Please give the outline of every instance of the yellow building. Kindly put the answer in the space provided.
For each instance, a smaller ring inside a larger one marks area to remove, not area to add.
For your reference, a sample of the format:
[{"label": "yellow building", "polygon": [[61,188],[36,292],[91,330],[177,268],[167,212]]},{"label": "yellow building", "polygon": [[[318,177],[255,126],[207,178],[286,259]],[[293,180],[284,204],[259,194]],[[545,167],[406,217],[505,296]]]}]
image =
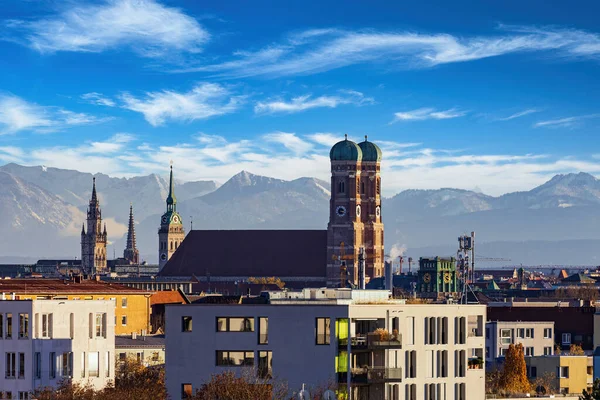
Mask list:
[{"label": "yellow building", "polygon": [[134,333],[143,334],[151,331],[150,320],[150,298],[153,292],[131,288],[118,284],[101,282],[76,278],[72,280],[48,279],[38,278],[36,279],[0,279],[0,291],[2,300],[50,299],[59,300],[113,300],[115,304],[115,335],[125,335]]},{"label": "yellow building", "polygon": [[551,377],[553,382],[553,389],[558,393],[581,394],[583,390],[588,388],[588,356],[570,356],[556,355],[554,356],[542,356],[526,357],[526,362],[530,379],[543,378],[544,376]]}]

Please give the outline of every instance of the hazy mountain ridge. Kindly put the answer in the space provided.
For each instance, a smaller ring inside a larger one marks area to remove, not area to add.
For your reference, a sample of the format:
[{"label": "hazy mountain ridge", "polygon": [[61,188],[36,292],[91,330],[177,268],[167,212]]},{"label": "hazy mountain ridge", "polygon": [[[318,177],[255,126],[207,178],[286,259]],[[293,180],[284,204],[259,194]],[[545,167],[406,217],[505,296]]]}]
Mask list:
[{"label": "hazy mountain ridge", "polygon": [[[514,254],[504,255],[514,260],[538,258],[541,265],[546,263],[565,240],[587,240],[589,244],[600,239],[600,232],[594,222],[600,218],[600,181],[588,173],[556,175],[549,181],[527,192],[517,192],[495,197],[472,191],[448,188],[436,190],[406,190],[390,198],[383,199],[386,246],[402,245],[408,248],[410,255],[415,256],[409,249],[424,248],[454,248],[457,235],[475,230],[479,242],[486,243],[487,248],[497,242],[499,248],[510,253],[512,248],[499,242],[525,243],[534,240],[552,244],[533,245],[527,255],[528,246],[513,246]],[[255,175],[243,170],[221,185],[209,181],[176,183],[177,206],[188,231],[193,218],[194,229],[327,229],[329,203],[329,183],[313,178],[301,178],[289,181]],[[91,174],[41,167],[23,167],[12,163],[0,168],[1,188],[0,217],[15,213],[16,203],[29,204],[29,208],[20,208],[28,217],[22,229],[32,237],[31,244],[19,243],[0,249],[0,256],[70,256],[79,256],[79,237],[68,226],[74,225],[80,228],[85,218],[84,212],[91,193]],[[160,215],[164,212],[168,181],[156,175],[127,178],[113,178],[97,173],[97,186],[104,218],[112,218],[121,223],[126,221],[129,203],[133,201],[136,220],[136,232],[141,253],[151,262],[156,262],[157,232]],[[563,259],[572,259],[574,264],[595,264],[595,249],[575,251],[565,245]],[[120,224],[109,233],[114,242],[108,251],[121,255],[124,245]],[[42,222],[44,218],[50,221],[71,219],[72,223]],[[42,249],[56,249],[52,254]],[[545,245],[553,251],[542,251]],[[10,230],[3,235],[13,235]]]}]

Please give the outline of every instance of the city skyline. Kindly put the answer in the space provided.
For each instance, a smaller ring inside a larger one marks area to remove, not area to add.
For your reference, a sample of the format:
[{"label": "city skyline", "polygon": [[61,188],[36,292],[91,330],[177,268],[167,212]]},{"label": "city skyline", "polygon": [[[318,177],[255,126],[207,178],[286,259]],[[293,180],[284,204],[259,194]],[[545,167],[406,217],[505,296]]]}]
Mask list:
[{"label": "city skyline", "polygon": [[574,10],[562,2],[543,8],[541,2],[477,5],[460,2],[447,11],[443,2],[425,5],[351,4],[339,11],[334,2],[293,4],[282,10],[268,2],[212,4],[118,0],[98,3],[11,2],[0,16],[0,51],[10,56],[0,62],[0,164],[12,162],[126,176],[165,172],[173,159],[179,180],[213,179],[222,182],[241,170],[282,179],[312,176],[328,180],[328,149],[346,133],[357,142],[367,135],[383,149],[384,196],[404,189],[451,187],[480,190],[493,195],[532,188],[559,173],[578,171],[600,174],[598,140],[593,135],[600,125],[598,104],[600,37],[593,20],[595,3]]}]

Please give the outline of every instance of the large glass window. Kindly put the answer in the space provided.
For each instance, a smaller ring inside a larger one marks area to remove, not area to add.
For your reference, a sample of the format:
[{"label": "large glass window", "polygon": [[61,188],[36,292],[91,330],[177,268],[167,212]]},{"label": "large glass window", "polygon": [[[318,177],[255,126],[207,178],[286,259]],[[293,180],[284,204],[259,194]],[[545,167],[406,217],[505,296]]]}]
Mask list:
[{"label": "large glass window", "polygon": [[544,331],[544,338],[549,339],[547,338],[552,338],[552,328],[545,328]]},{"label": "large glass window", "polygon": [[8,378],[15,378],[16,376],[16,353],[12,352],[7,352],[6,354],[5,373],[5,377]]},{"label": "large glass window", "polygon": [[44,338],[48,338],[52,337],[52,314],[42,314],[41,317],[41,337]]},{"label": "large glass window", "polygon": [[106,352],[105,363],[105,377],[110,377],[110,365],[111,363],[110,352]]},{"label": "large glass window", "polygon": [[29,314],[25,313],[20,313],[19,316],[19,337],[20,339],[29,337]]},{"label": "large glass window", "polygon": [[71,352],[64,352],[61,357],[61,366],[62,376],[65,377],[72,377],[73,361],[73,353]]},{"label": "large glass window", "polygon": [[258,343],[261,344],[268,344],[268,318],[266,317],[260,317],[259,320],[259,339]]},{"label": "large glass window", "polygon": [[8,339],[12,339],[12,313],[7,313],[6,316],[6,330],[5,337]]},{"label": "large glass window", "polygon": [[41,354],[40,352],[36,352],[34,356],[34,373],[35,379],[41,379]]},{"label": "large glass window", "polygon": [[54,352],[50,352],[49,355],[49,379],[55,379],[56,377],[56,353]]},{"label": "large glass window", "polygon": [[507,345],[512,343],[511,333],[511,329],[502,329],[500,330],[501,336],[501,344],[503,345]]},{"label": "large glass window", "polygon": [[182,319],[182,332],[192,332],[192,317],[190,316],[183,316]]},{"label": "large glass window", "polygon": [[217,332],[254,332],[255,329],[254,324],[254,317],[217,317]]},{"label": "large glass window", "polygon": [[330,345],[330,318],[316,318],[316,345]]},{"label": "large glass window", "polygon": [[24,379],[25,377],[25,353],[19,353],[19,369],[18,378],[20,379]]},{"label": "large glass window", "polygon": [[98,377],[99,375],[99,353],[97,352],[92,352],[88,353],[88,365],[89,377]]},{"label": "large glass window", "polygon": [[272,378],[272,351],[259,351],[258,369],[257,373],[259,378],[264,379],[268,379]]},{"label": "large glass window", "polygon": [[216,366],[254,366],[254,351],[216,351]]}]

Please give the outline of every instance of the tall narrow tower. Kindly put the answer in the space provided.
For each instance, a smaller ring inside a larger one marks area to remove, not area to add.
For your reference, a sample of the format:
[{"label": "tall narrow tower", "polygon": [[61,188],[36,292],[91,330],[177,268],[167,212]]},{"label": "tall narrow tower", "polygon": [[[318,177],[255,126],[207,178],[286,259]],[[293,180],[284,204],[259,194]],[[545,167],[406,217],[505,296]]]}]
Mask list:
[{"label": "tall narrow tower", "polygon": [[185,233],[182,221],[180,215],[177,213],[176,208],[177,203],[174,191],[173,171],[171,166],[170,172],[169,191],[166,201],[166,212],[162,215],[160,227],[158,231],[159,241],[159,269],[161,270],[179,246],[185,237]]},{"label": "tall narrow tower", "polygon": [[[347,269],[347,279],[357,285],[359,280],[358,271],[359,250],[364,247],[365,265],[365,274],[367,279],[383,276],[383,226],[381,218],[380,191],[380,172],[381,150],[374,144],[367,141],[357,144],[346,138],[335,144],[330,151],[331,171],[331,188],[330,211],[327,240],[327,286],[338,287],[343,279],[340,256],[344,256]],[[341,254],[342,248],[345,254]]]},{"label": "tall narrow tower", "polygon": [[106,223],[102,232],[102,220],[100,206],[97,196],[95,178],[94,176],[92,193],[87,212],[87,233],[84,225],[82,228],[81,237],[81,252],[82,268],[85,273],[92,274],[106,272],[107,267],[106,250],[107,240]]},{"label": "tall narrow tower", "polygon": [[126,247],[123,254],[125,259],[129,261],[130,264],[139,264],[139,251],[136,246],[135,228],[134,223],[134,219],[132,205],[130,205],[129,221]]}]

